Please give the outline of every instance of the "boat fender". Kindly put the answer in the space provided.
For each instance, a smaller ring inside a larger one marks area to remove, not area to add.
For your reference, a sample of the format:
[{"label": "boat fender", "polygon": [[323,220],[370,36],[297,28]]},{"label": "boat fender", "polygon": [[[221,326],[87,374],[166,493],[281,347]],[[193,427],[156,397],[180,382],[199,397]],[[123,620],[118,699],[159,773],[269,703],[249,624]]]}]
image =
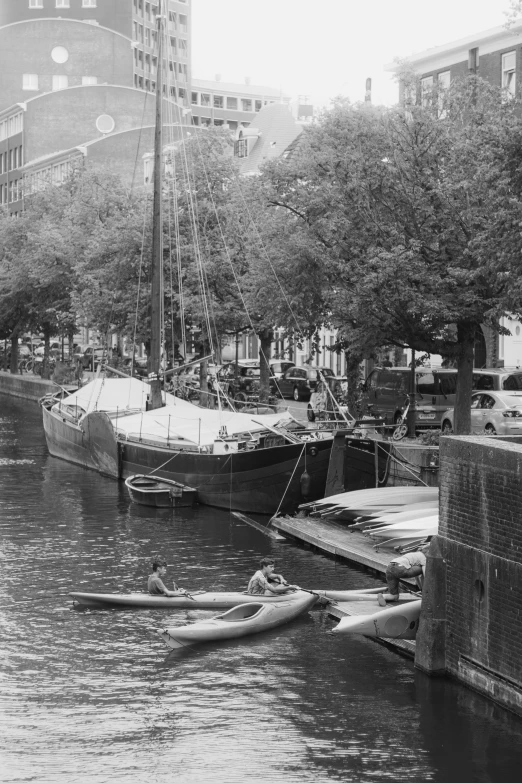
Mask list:
[{"label": "boat fender", "polygon": [[304,498],[308,497],[310,495],[311,487],[311,477],[309,473],[305,470],[301,475],[300,480],[301,493]]},{"label": "boat fender", "polygon": [[313,445],[308,449],[308,455],[309,455],[313,457],[317,456],[318,450],[317,446]]}]

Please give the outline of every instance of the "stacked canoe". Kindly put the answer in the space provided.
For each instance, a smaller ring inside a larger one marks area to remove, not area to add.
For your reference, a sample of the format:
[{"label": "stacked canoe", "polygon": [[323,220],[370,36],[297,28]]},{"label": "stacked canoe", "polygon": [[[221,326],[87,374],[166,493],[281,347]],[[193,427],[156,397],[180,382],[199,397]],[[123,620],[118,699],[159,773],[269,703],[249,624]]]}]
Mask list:
[{"label": "stacked canoe", "polygon": [[439,490],[433,487],[390,487],[346,492],[301,506],[311,515],[348,525],[351,530],[359,530],[373,540],[375,548],[386,547],[402,551],[414,549],[438,532],[439,510],[438,512]]}]

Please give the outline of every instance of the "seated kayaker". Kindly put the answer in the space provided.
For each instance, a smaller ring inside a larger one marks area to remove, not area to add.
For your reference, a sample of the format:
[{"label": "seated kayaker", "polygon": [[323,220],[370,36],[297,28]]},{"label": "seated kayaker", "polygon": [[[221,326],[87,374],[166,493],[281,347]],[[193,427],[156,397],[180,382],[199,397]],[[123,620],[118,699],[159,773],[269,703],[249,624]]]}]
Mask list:
[{"label": "seated kayaker", "polygon": [[249,581],[247,592],[252,595],[266,595],[287,593],[292,590],[299,589],[296,585],[288,585],[281,575],[273,575],[275,564],[274,560],[269,558],[262,558],[260,561],[260,568]]},{"label": "seated kayaker", "polygon": [[159,560],[152,563],[152,567],[153,573],[149,576],[147,585],[149,594],[154,595],[164,595],[168,597],[178,596],[187,594],[185,590],[177,587],[176,583],[174,581],[174,590],[168,590],[164,584],[161,577],[165,576],[167,569],[167,565],[166,561],[159,561]]}]

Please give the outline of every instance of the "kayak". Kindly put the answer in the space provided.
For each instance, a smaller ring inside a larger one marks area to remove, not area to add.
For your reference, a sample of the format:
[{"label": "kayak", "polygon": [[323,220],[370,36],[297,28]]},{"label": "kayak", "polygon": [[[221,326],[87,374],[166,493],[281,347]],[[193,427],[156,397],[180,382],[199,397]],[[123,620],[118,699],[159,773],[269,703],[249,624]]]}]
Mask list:
[{"label": "kayak", "polygon": [[204,642],[217,641],[236,638],[269,630],[291,621],[311,608],[317,600],[317,596],[301,592],[284,600],[269,604],[256,601],[237,606],[223,614],[188,625],[166,628],[157,632],[170,648],[174,649]]},{"label": "kayak", "polygon": [[194,597],[182,596],[169,597],[141,592],[131,593],[112,593],[108,594],[71,592],[75,605],[89,608],[118,607],[152,609],[150,608],[173,609],[229,609],[240,604],[256,602],[270,604],[288,600],[289,595],[296,595],[309,596],[309,594],[302,591],[296,591],[292,593],[269,596],[252,595],[245,592],[214,592],[198,591],[190,595]]},{"label": "kayak", "polygon": [[370,637],[405,639],[415,639],[418,627],[422,600],[418,600],[395,605],[391,608],[376,608],[375,613],[371,614],[342,618],[338,625],[332,630],[333,633],[360,634]]},{"label": "kayak", "polygon": [[[377,600],[377,595],[384,592],[387,589],[382,584],[380,587],[368,589],[352,590],[315,590],[318,596],[332,602],[338,603],[356,601],[366,601]],[[418,596],[410,593],[401,593],[400,600],[404,602],[418,600]]]}]

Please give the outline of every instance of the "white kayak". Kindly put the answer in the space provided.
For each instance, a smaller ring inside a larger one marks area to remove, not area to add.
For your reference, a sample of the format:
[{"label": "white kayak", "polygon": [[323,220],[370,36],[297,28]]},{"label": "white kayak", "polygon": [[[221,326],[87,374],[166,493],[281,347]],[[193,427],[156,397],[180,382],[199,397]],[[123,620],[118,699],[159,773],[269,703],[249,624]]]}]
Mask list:
[{"label": "white kayak", "polygon": [[398,605],[392,605],[392,608],[377,608],[374,614],[342,618],[338,625],[332,631],[333,633],[360,634],[371,637],[402,639],[415,639],[418,627],[422,601],[418,598],[416,601],[402,602]]},{"label": "white kayak", "polygon": [[[338,603],[360,601],[375,601],[376,608],[378,606],[377,601],[377,595],[383,592],[386,588],[382,586],[375,588],[355,590],[313,590],[318,596],[331,602]],[[418,600],[418,596],[414,594],[405,592],[400,594],[400,601],[403,602]]]},{"label": "white kayak", "polygon": [[403,533],[408,534],[415,530],[424,530],[429,528],[433,528],[435,532],[430,535],[435,535],[438,529],[439,517],[438,513],[430,516],[417,518],[417,519],[373,529],[369,533],[370,538],[381,538],[385,537],[398,536]]},{"label": "white kayak", "polygon": [[311,608],[317,600],[317,596],[300,591],[291,596],[287,596],[285,600],[274,603],[264,603],[257,601],[238,606],[220,615],[188,625],[169,627],[157,632],[170,648],[175,649],[204,642],[217,641],[236,638],[269,630],[291,621]]},{"label": "white kayak", "polygon": [[70,593],[77,606],[94,608],[115,607],[138,608],[149,609],[153,608],[170,609],[229,609],[238,605],[253,602],[272,604],[287,601],[290,596],[309,596],[309,593],[302,591],[296,591],[289,593],[270,596],[252,595],[245,592],[213,592],[199,591],[191,594],[192,597],[186,596],[169,597],[142,592],[132,593],[111,593],[107,594],[75,592]]}]

